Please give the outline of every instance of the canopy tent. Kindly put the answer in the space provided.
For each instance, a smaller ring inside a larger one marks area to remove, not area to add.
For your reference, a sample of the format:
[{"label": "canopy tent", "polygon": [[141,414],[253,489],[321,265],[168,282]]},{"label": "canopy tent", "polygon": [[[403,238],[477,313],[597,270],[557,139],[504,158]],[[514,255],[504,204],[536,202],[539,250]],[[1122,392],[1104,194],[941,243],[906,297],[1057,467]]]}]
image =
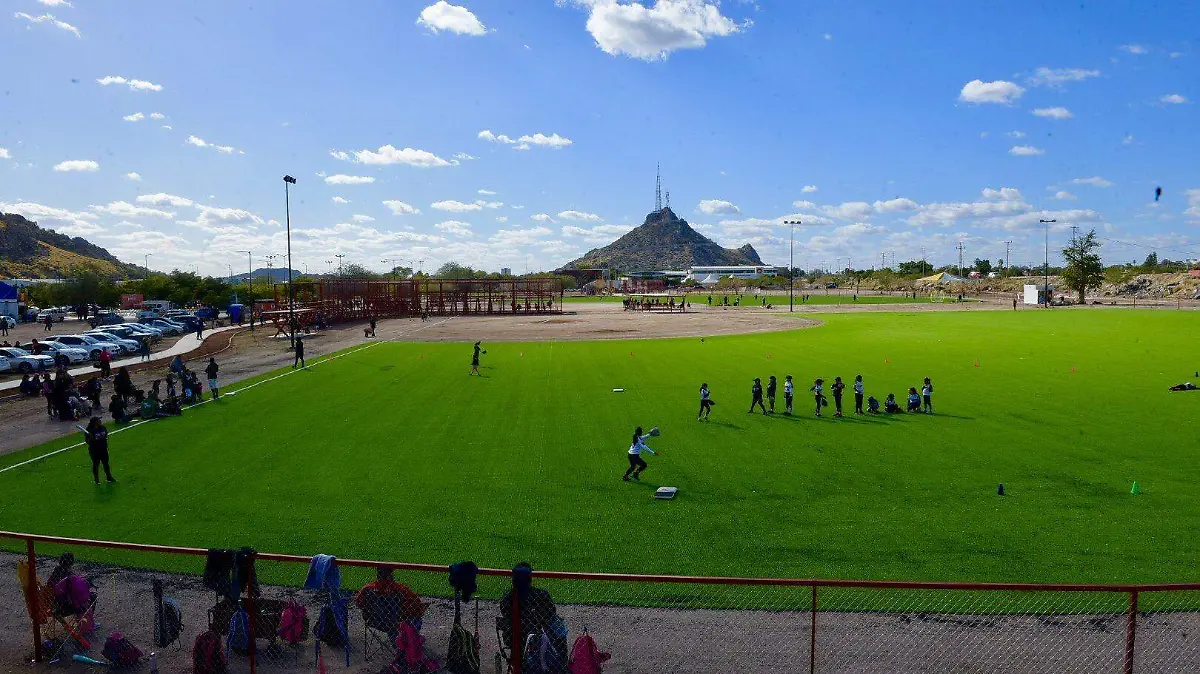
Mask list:
[{"label": "canopy tent", "polygon": [[917,283],[928,284],[935,284],[957,282],[965,281],[966,279],[947,272],[940,272],[929,276],[918,279]]}]

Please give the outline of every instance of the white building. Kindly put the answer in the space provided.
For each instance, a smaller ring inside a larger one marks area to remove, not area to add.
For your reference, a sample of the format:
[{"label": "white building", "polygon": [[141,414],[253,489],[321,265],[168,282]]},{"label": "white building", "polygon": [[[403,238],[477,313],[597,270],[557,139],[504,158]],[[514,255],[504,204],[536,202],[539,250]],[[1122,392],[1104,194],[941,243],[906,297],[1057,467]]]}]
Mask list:
[{"label": "white building", "polygon": [[727,265],[725,266],[693,266],[688,271],[685,280],[692,280],[703,285],[714,285],[723,277],[729,277],[741,279],[756,279],[764,276],[787,275],[787,269],[768,265]]}]

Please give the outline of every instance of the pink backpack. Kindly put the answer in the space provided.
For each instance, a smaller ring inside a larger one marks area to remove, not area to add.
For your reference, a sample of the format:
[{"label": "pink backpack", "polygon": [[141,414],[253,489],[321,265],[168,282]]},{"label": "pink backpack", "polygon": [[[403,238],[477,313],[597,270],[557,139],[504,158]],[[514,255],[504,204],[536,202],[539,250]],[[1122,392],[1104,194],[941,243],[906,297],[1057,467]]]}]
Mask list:
[{"label": "pink backpack", "polygon": [[61,606],[69,610],[72,615],[80,615],[84,613],[90,604],[91,596],[91,587],[87,580],[78,575],[70,575],[60,581],[54,589],[55,596]]},{"label": "pink backpack", "polygon": [[307,618],[306,608],[293,601],[289,601],[282,612],[278,632],[279,637],[288,644],[296,644],[304,639],[305,625]]},{"label": "pink backpack", "polygon": [[395,640],[395,646],[397,650],[397,662],[403,657],[407,672],[436,672],[439,668],[437,661],[428,658],[425,653],[424,645],[425,639],[408,622],[401,623],[400,630]]},{"label": "pink backpack", "polygon": [[611,654],[599,651],[597,645],[590,635],[585,633],[576,639],[572,649],[571,659],[567,670],[572,674],[600,674],[602,664],[611,658]]}]

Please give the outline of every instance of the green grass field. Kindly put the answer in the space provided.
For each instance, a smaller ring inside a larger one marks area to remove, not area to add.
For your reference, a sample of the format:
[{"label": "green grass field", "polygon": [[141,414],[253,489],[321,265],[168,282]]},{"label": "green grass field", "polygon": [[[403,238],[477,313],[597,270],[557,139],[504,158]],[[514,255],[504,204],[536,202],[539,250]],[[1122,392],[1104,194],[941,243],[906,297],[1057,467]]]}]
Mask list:
[{"label": "green grass field", "polygon": [[[821,291],[812,291],[807,301],[802,303],[800,291],[795,296],[795,304],[799,306],[810,305],[894,304],[914,304],[929,303],[933,300],[927,295],[919,296],[915,298],[892,295],[859,295],[856,301],[851,295],[825,294]],[[620,304],[625,296],[612,296],[608,297],[598,296],[589,297],[579,296],[569,296],[564,298],[565,304],[592,303],[605,303]],[[768,301],[778,307],[788,305],[788,294],[776,291],[766,294]],[[763,294],[759,295],[757,301],[753,293],[743,294],[741,308],[761,308],[760,300]],[[694,293],[688,293],[688,301],[699,307],[707,304],[708,293]],[[735,293],[712,292],[714,307],[727,295],[730,299],[731,308],[735,297]]]},{"label": "green grass field", "polygon": [[[202,547],[252,545],[263,551],[445,563],[466,557],[492,567],[528,559],[541,568],[588,571],[932,580],[1083,582],[1178,582],[1194,580],[1200,523],[1200,393],[1166,393],[1169,385],[1190,379],[1200,363],[1195,346],[1200,316],[1192,312],[1091,311],[843,314],[823,316],[823,326],[790,332],[714,338],[554,343],[489,343],[482,377],[469,377],[469,344],[383,343],[187,412],[182,418],[145,424],[110,438],[117,485],[92,487],[85,449],[76,449],[0,475],[0,529]],[[869,395],[902,394],[929,375],[935,383],[935,416],[813,418],[807,387],[815,376],[852,378],[863,373]],[[750,380],[792,374],[800,384],[795,417],[747,415]],[[633,426],[662,427],[642,483],[621,482]],[[711,423],[696,423],[697,387],[707,380],[717,402]],[[1,458],[2,468],[69,443],[60,441]],[[680,487],[677,501],[654,501],[650,492],[660,484]],[[1134,479],[1144,493],[1129,494]]]}]

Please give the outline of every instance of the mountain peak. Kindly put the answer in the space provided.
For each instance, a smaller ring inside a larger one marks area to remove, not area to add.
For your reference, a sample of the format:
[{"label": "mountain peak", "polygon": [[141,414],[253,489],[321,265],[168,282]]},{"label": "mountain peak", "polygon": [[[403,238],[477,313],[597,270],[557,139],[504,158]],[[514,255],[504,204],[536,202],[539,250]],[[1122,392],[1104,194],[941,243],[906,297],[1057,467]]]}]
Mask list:
[{"label": "mountain peak", "polygon": [[752,245],[747,244],[738,249],[725,249],[696,231],[668,206],[648,214],[642,224],[607,246],[590,251],[582,257],[564,265],[564,269],[592,268],[597,267],[615,269],[622,271],[681,270],[694,266],[723,265],[748,265],[763,264]]}]

